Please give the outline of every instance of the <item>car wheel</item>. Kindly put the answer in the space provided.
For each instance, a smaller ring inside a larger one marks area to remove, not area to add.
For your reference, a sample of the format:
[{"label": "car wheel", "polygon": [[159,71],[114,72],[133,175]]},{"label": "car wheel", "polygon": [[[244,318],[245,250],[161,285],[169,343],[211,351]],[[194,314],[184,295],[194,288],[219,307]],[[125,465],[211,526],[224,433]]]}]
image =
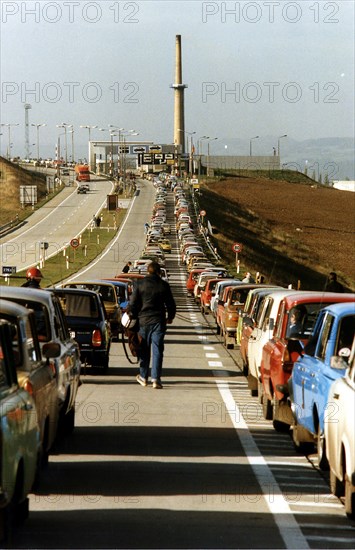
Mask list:
[{"label": "car wheel", "polygon": [[264,392],[262,399],[262,405],[263,415],[266,420],[272,420],[272,405],[271,401],[267,398],[266,394]]},{"label": "car wheel", "polygon": [[351,482],[347,475],[345,473],[345,511],[348,518],[353,519],[355,518],[355,487]]},{"label": "car wheel", "polygon": [[311,442],[305,441],[303,441],[302,434],[307,431],[303,428],[304,427],[298,425],[297,421],[296,420],[292,427],[292,433],[293,443],[296,450],[301,453],[309,454],[314,450],[314,446]]},{"label": "car wheel", "polygon": [[330,489],[332,494],[339,498],[340,497],[344,496],[345,489],[344,486],[344,482],[338,479],[334,472],[330,468]]},{"label": "car wheel", "polygon": [[326,444],[325,435],[323,431],[322,433],[320,426],[318,426],[317,441],[317,457],[318,467],[323,470],[325,471],[329,470],[329,465],[326,454]]},{"label": "car wheel", "polygon": [[290,425],[286,423],[281,421],[278,419],[279,413],[279,401],[276,397],[274,392],[273,397],[273,410],[272,414],[273,420],[273,426],[275,430],[276,431],[280,433],[288,433],[290,428]]},{"label": "car wheel", "polygon": [[73,432],[75,424],[75,407],[73,406],[70,410],[63,418],[63,430],[66,435],[69,435]]}]

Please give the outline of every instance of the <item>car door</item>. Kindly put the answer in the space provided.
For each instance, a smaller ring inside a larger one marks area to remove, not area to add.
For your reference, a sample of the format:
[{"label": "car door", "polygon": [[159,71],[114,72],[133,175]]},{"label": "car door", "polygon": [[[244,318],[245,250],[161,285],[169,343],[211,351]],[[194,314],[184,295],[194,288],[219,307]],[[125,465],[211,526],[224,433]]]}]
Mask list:
[{"label": "car door", "polygon": [[31,311],[28,316],[19,319],[17,327],[17,338],[23,342],[21,347],[23,355],[27,354],[27,358],[26,362],[28,366],[25,371],[21,362],[16,363],[17,374],[19,382],[22,387],[29,388],[33,395],[36,404],[36,408],[41,434],[41,438],[44,450],[48,451],[52,445],[55,439],[57,430],[59,409],[56,376],[57,376],[54,361],[42,359],[42,355],[38,343],[34,317]]},{"label": "car door", "polygon": [[11,334],[15,328],[9,323],[5,321],[0,321],[0,452],[0,502],[3,506],[12,500],[16,484],[16,480],[20,462],[23,462],[21,495],[18,497],[23,498],[29,492],[34,480],[39,449],[39,430],[36,417],[34,400],[28,392],[19,386],[14,362],[14,358],[11,343]]},{"label": "car door", "polygon": [[53,303],[55,315],[55,328],[57,340],[60,344],[61,350],[60,357],[56,360],[60,383],[58,386],[59,395],[65,409],[61,412],[65,415],[67,411],[73,408],[75,404],[75,400],[79,384],[80,372],[81,364],[79,347],[76,341],[70,335],[65,316],[61,306],[57,298],[53,295]]}]

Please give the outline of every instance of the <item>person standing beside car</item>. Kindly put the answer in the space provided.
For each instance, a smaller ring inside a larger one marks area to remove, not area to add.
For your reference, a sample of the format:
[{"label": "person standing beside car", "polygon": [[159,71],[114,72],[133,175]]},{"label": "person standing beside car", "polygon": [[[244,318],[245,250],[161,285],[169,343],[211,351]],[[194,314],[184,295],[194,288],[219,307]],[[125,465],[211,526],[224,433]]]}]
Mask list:
[{"label": "person standing beside car", "polygon": [[140,372],[136,378],[137,382],[143,386],[147,386],[148,382],[150,361],[152,356],[151,379],[153,389],[162,389],[161,376],[162,372],[164,349],[164,341],[167,324],[171,324],[176,314],[176,304],[171,291],[170,284],[161,279],[161,270],[160,265],[156,262],[151,262],[148,266],[148,275],[142,279],[138,281],[132,293],[128,310],[131,317],[139,320],[139,334],[141,339],[139,352]]}]

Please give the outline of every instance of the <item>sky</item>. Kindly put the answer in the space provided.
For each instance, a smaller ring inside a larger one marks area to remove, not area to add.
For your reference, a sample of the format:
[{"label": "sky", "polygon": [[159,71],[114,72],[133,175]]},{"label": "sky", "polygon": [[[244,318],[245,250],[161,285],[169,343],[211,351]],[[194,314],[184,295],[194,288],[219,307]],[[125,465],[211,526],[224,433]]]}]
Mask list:
[{"label": "sky", "polygon": [[[249,139],[259,135],[259,154],[266,154],[262,150],[262,137],[287,135],[296,140],[354,136],[354,1],[278,0],[227,2],[207,1],[85,0],[49,1],[1,1],[1,123],[10,125],[11,156],[25,155],[25,103],[30,103],[29,124],[47,124],[38,130],[30,125],[30,148],[32,157],[36,157],[38,134],[41,157],[54,157],[56,144],[63,129],[56,126],[64,123],[73,125],[75,153],[82,156],[87,149],[88,131],[79,126],[98,126],[90,132],[92,139],[109,139],[108,125],[137,131],[136,141],[173,143],[174,93],[170,86],[174,83],[175,59],[175,35],[180,34],[182,38],[183,82],[188,86],[185,91],[185,131],[193,133],[195,141],[202,136],[217,137],[219,145],[230,139]],[[1,154],[6,156],[9,142],[9,126],[1,126]]]}]

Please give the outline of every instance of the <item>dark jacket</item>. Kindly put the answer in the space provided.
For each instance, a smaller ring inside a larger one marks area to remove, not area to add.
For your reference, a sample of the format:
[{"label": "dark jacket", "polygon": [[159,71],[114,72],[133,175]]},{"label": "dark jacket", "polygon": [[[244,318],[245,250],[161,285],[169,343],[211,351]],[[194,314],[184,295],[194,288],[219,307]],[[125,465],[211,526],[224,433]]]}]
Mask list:
[{"label": "dark jacket", "polygon": [[40,283],[34,279],[28,279],[25,283],[21,285],[22,287],[35,288],[40,289]]},{"label": "dark jacket", "polygon": [[159,322],[164,326],[166,323],[166,319],[173,320],[176,313],[176,305],[171,290],[170,285],[159,276],[154,274],[150,274],[143,279],[139,280],[135,286],[130,301],[129,310],[133,318],[138,318],[140,325],[154,324]]}]

